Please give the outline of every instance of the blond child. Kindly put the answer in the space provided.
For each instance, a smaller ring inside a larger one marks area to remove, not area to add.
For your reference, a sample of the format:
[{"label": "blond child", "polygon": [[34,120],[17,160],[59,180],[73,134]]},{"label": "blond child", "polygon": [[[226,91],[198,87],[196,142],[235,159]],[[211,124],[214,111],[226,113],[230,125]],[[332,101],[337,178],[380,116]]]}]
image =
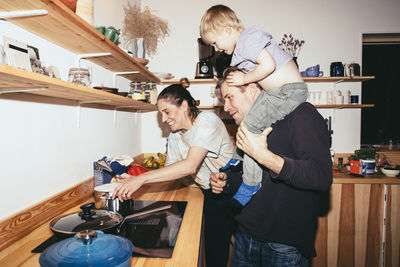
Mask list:
[{"label": "blond child", "polygon": [[[260,134],[268,127],[277,121],[282,119],[300,104],[306,101],[308,92],[307,86],[304,82],[298,69],[291,56],[282,50],[271,35],[253,27],[245,29],[233,10],[223,5],[215,5],[208,9],[201,19],[200,32],[202,40],[213,46],[216,50],[232,56],[231,66],[236,66],[244,72],[235,71],[229,74],[226,80],[229,86],[241,86],[255,81],[264,89],[253,105],[243,121],[247,129],[253,133]],[[233,198],[243,207],[247,204],[261,187],[262,169],[253,159],[245,154],[243,162],[243,182]]]}]

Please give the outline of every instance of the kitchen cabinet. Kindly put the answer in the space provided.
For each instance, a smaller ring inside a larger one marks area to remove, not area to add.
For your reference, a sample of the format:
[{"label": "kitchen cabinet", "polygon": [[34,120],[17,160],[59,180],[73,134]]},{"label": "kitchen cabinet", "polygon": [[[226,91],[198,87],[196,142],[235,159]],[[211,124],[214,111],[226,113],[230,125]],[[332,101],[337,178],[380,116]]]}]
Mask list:
[{"label": "kitchen cabinet", "polygon": [[[8,12],[26,10],[47,10],[47,15],[7,18],[8,21],[25,29],[78,55],[79,58],[84,58],[117,74],[132,81],[160,83],[159,79],[144,66],[131,57],[85,21],[73,12],[58,0],[49,1],[3,0],[0,5],[0,12]],[[82,102],[97,103],[137,110],[156,110],[155,106],[97,90],[69,83],[42,75],[21,70],[4,65],[0,65],[0,78],[1,82],[0,95],[9,92],[24,92],[15,97],[27,98],[25,96],[39,95],[66,100],[78,100]],[[91,57],[91,54],[110,54],[108,55]],[[28,97],[30,101],[36,98]]]},{"label": "kitchen cabinet", "polygon": [[400,206],[400,179],[379,175],[367,176],[363,178],[359,178],[345,174],[335,174],[332,187],[323,197],[324,201],[322,205],[315,242],[317,256],[313,259],[312,266],[326,266],[330,267],[341,266],[400,266],[399,250],[400,246]]},{"label": "kitchen cabinet", "polygon": [[[371,80],[375,78],[374,76],[355,76],[349,77],[305,77],[303,78],[306,83],[333,83],[335,84],[345,82],[361,82]],[[313,105],[317,108],[333,108],[337,109],[348,108],[365,108],[374,107],[374,104],[343,104],[341,105]],[[189,79],[190,84],[217,84],[217,79]],[[199,106],[200,109],[220,109],[224,107],[221,105],[214,106]],[[161,80],[161,83],[166,85],[169,84],[179,83],[179,80]]]}]

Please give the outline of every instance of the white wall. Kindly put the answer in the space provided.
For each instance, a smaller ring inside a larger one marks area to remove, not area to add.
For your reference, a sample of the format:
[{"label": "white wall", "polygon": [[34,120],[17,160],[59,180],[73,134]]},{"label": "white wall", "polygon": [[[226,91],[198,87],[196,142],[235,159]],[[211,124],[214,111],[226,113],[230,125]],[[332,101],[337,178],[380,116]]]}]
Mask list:
[{"label": "white wall", "polygon": [[[205,1],[189,1],[175,0],[171,1],[155,0],[142,0],[142,6],[149,5],[162,18],[166,19],[169,23],[171,28],[171,34],[159,47],[159,53],[151,59],[149,64],[150,70],[172,73],[176,78],[186,77],[193,78],[195,71],[195,65],[198,60],[197,47],[197,39],[199,35],[199,23],[202,15],[209,7],[215,4],[224,4],[230,6],[238,15],[246,27],[257,26],[270,33],[279,41],[285,33],[291,33],[297,38],[305,40],[305,44],[298,57],[299,69],[304,71],[307,67],[319,64],[325,76],[330,76],[330,63],[336,61],[347,63],[356,62],[362,64],[362,33],[400,32],[400,1],[396,0],[353,0],[325,1],[315,0],[297,1],[293,0],[283,1],[270,1],[250,0],[245,2],[237,0]],[[319,109],[320,113],[326,118],[331,117],[333,129],[333,150],[340,153],[352,152],[360,146],[361,117],[361,109]],[[310,91],[341,90],[351,90],[352,94],[359,94],[361,100],[361,83],[353,83],[331,84],[318,83],[309,85]],[[200,86],[196,85],[189,88],[196,99],[200,99],[203,106],[209,103],[209,85]],[[143,131],[148,132],[154,125],[149,121],[143,124]],[[144,149],[153,148],[154,143],[149,147],[144,143]]]},{"label": "white wall", "polygon": [[[0,205],[0,219],[4,218],[58,193],[80,182],[93,176],[93,162],[105,155],[115,156],[125,154],[134,156],[142,152],[140,127],[141,123],[140,114],[129,112],[118,111],[116,115],[116,121],[114,125],[114,112],[110,110],[103,110],[81,107],[80,114],[80,124],[78,128],[78,107],[10,100],[2,99],[0,94],[0,123],[1,127],[0,136],[0,194],[8,200],[6,205]],[[0,20],[0,41],[5,36],[33,45],[39,49],[41,58],[45,65],[56,65],[60,70],[61,78],[66,81],[69,67],[74,67],[76,59],[75,55],[8,22]],[[98,66],[83,61],[82,65],[91,66],[94,72],[93,79],[94,84],[103,84],[107,86],[112,86],[112,73]],[[123,78],[117,78],[117,86],[125,90],[129,90],[129,83]]]},{"label": "white wall", "polygon": [[[0,181],[2,185],[0,191],[7,204],[0,207],[0,219],[7,217],[40,201],[58,193],[93,175],[92,163],[105,154],[113,156],[124,154],[135,155],[139,153],[165,151],[165,139],[166,131],[161,129],[157,112],[143,113],[118,112],[116,127],[113,122],[113,111],[82,108],[80,128],[77,127],[77,107],[32,103],[0,99]],[[154,72],[170,72],[177,78],[185,77],[193,78],[198,57],[197,41],[200,18],[207,8],[218,3],[226,4],[236,11],[246,27],[257,26],[273,35],[279,41],[284,33],[292,33],[295,37],[306,41],[298,60],[301,71],[310,65],[320,64],[325,75],[329,75],[329,66],[331,62],[336,61],[361,63],[361,33],[400,32],[400,1],[396,0],[345,0],[332,1],[308,0],[300,2],[292,0],[282,1],[272,1],[250,0],[245,2],[236,0],[226,1],[143,0],[142,6],[148,5],[160,17],[167,20],[171,28],[171,34],[159,47],[158,54],[150,58],[149,69]],[[59,67],[63,79],[66,79],[68,69],[75,63],[73,54],[0,19],[0,39],[4,35],[30,44],[39,48],[41,57],[45,62]],[[351,152],[360,145],[360,110],[320,110],[324,117],[333,116],[333,147],[336,152]],[[95,0],[95,24],[121,28],[124,13],[122,7],[128,0]],[[329,89],[350,89],[355,93],[360,93],[361,85],[356,83],[336,84],[310,84],[310,90],[317,91]],[[210,92],[210,85],[192,85],[190,89],[195,98],[200,100],[202,105],[211,105]],[[86,62],[84,64],[92,66],[94,73],[94,83],[112,87],[112,73]],[[121,90],[128,90],[129,81],[119,77],[117,85]]]}]

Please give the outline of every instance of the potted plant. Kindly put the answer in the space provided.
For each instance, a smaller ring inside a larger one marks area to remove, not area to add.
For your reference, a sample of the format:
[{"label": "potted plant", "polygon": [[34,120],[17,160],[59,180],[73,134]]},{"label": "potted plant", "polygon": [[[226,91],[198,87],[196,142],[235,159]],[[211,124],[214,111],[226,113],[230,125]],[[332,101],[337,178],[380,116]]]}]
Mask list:
[{"label": "potted plant", "polygon": [[305,42],[304,40],[294,39],[295,38],[291,35],[293,34],[284,34],[284,35],[281,41],[278,45],[286,52],[290,55],[292,56],[293,60],[296,64],[298,67],[297,58],[301,48],[304,44]]},{"label": "potted plant", "polygon": [[134,0],[132,6],[129,2],[124,8],[125,17],[124,18],[124,24],[122,30],[122,34],[126,40],[125,49],[129,50],[133,53],[134,57],[144,58],[146,53],[149,56],[156,54],[158,42],[162,40],[169,35],[169,29],[168,22],[154,15],[148,6],[145,6],[142,10],[140,0]]},{"label": "potted plant", "polygon": [[371,146],[367,146],[369,147],[363,147],[357,150],[356,149],[354,154],[349,156],[348,159],[350,163],[350,171],[351,173],[360,174],[371,174],[375,173],[376,163],[376,158],[380,156],[377,154],[376,149]]}]

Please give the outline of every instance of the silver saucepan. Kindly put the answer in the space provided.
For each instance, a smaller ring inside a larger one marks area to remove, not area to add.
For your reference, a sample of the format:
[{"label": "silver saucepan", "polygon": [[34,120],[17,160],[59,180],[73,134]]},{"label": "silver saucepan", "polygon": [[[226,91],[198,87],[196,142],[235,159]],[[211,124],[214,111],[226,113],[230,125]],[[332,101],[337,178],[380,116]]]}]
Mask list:
[{"label": "silver saucepan", "polygon": [[121,213],[119,214],[125,215],[125,213],[133,209],[133,200],[131,199],[123,201],[120,201],[118,198],[112,199],[112,195],[114,190],[120,183],[108,183],[110,184],[105,184],[97,186],[94,189],[95,205],[96,209],[101,209]]}]

